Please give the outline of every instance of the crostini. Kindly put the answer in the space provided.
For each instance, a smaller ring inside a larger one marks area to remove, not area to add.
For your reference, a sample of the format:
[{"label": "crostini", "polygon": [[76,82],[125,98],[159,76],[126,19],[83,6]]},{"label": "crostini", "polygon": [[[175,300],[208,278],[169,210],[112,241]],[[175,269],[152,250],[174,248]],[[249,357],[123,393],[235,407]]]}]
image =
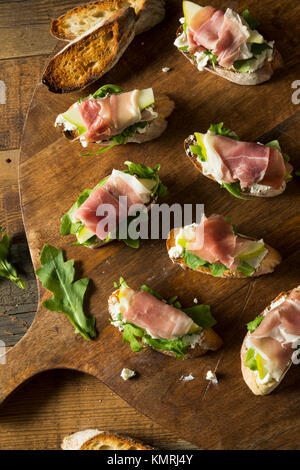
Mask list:
[{"label": "crostini", "polygon": [[116,12],[122,8],[130,6],[135,10],[136,15],[135,34],[140,34],[150,29],[163,20],[165,13],[165,0],[102,0],[80,5],[69,10],[64,14],[52,21],[50,28],[51,34],[58,39],[63,40],[71,41],[79,37],[93,27],[102,25]]},{"label": "crostini", "polygon": [[151,88],[126,92],[120,87],[116,85],[104,85],[92,95],[82,100],[75,102],[66,112],[59,114],[55,122],[55,126],[61,128],[67,138],[80,141],[84,148],[90,143],[97,143],[103,147],[91,155],[98,154],[116,145],[131,143],[142,143],[159,137],[167,127],[167,118],[172,112],[175,104],[165,95],[156,95]]},{"label": "crostini", "polygon": [[159,198],[167,194],[167,188],[162,183],[158,175],[160,164],[153,169],[144,165],[126,161],[127,170],[120,171],[114,169],[110,175],[104,178],[92,189],[85,189],[71,208],[61,219],[60,233],[65,236],[71,234],[75,235],[77,239],[76,244],[93,248],[97,248],[117,239],[123,241],[129,246],[135,248],[139,248],[139,238],[130,238],[130,224],[134,224],[134,220],[145,208],[149,210],[152,204]]},{"label": "crostini", "polygon": [[232,195],[238,198],[245,199],[249,197],[276,197],[285,191],[287,182],[291,181],[293,168],[289,161],[289,156],[283,153],[277,140],[272,141],[264,145],[259,143],[242,142],[234,132],[224,127],[223,123],[212,124],[205,134],[196,132],[185,139],[184,146],[186,154],[201,174],[217,182]]},{"label": "crostini", "polygon": [[230,278],[233,279],[259,276],[273,272],[275,268],[281,261],[281,256],[276,250],[268,245],[262,240],[256,240],[237,233],[235,228],[229,220],[220,215],[213,214],[209,217],[203,216],[200,224],[192,224],[184,227],[171,230],[166,243],[169,256],[172,262],[178,264],[184,269],[189,269],[216,277]]},{"label": "crostini", "polygon": [[300,343],[300,285],[298,287],[288,292],[279,294],[271,304],[263,311],[261,315],[247,325],[248,332],[243,342],[241,350],[241,366],[243,378],[248,386],[255,395],[265,395],[271,393],[280,383],[291,366],[294,361],[297,365],[300,361],[298,350]]},{"label": "crostini", "polygon": [[266,41],[256,28],[260,23],[251,17],[249,10],[242,11],[241,15],[229,8],[224,12],[211,6],[204,7],[189,1],[183,1],[183,8],[184,18],[180,19],[181,25],[177,32],[177,36],[174,44],[178,49],[182,53],[197,67],[199,71],[207,70],[239,85],[256,85],[269,80],[276,69],[282,67],[283,63],[281,56],[274,46],[274,41]]},{"label": "crostini", "polygon": [[158,294],[145,285],[136,291],[128,287],[125,281],[121,277],[119,285],[115,284],[116,289],[108,299],[108,307],[111,318],[111,324],[119,329],[123,336],[123,342],[129,342],[132,351],[138,352],[149,346],[164,354],[183,359],[201,356],[209,350],[215,351],[221,347],[222,341],[212,328],[216,323],[210,312],[210,307],[206,305],[197,305],[183,310],[176,296],[166,301]]},{"label": "crostini", "polygon": [[134,439],[108,431],[100,431],[97,429],[87,429],[85,430],[76,432],[64,438],[61,446],[62,450],[80,451],[85,450],[151,450],[152,448]]}]

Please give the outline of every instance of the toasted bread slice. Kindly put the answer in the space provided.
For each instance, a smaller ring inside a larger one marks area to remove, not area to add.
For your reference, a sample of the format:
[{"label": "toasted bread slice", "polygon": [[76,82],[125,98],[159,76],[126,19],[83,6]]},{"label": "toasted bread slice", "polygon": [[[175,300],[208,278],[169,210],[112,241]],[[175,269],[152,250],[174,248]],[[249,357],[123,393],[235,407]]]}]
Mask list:
[{"label": "toasted bread slice", "polygon": [[[280,383],[291,366],[292,364],[292,360],[282,374],[279,381],[273,379],[263,384],[257,382],[255,373],[248,367],[246,367],[244,363],[247,350],[246,343],[247,339],[250,335],[250,332],[248,332],[244,339],[241,350],[241,369],[243,377],[246,383],[251,390],[255,395],[266,395],[272,392]],[[284,297],[288,296],[291,291],[287,291],[289,292],[284,292],[280,294],[276,297],[272,303],[277,301]],[[270,304],[266,309],[270,308]],[[263,311],[261,315],[263,315]]]},{"label": "toasted bread slice", "polygon": [[134,439],[116,434],[116,433],[100,431],[96,429],[88,429],[86,430],[77,432],[64,438],[61,446],[63,450],[151,450],[153,448],[142,443]]},{"label": "toasted bread slice", "polygon": [[[266,60],[263,66],[254,72],[246,73],[242,73],[237,71],[233,69],[227,69],[217,64],[214,68],[211,64],[203,68],[212,73],[239,85],[247,86],[260,84],[270,80],[275,70],[282,68],[284,64],[281,54],[275,49],[274,51],[273,58],[270,62]],[[194,65],[196,65],[193,56],[190,52],[181,50],[179,51]],[[183,31],[183,26],[181,25],[177,31],[177,37],[181,35]]]},{"label": "toasted bread slice", "polygon": [[[277,265],[279,265],[281,261],[281,256],[278,251],[266,244],[265,245],[268,251],[257,270],[255,271],[251,277],[256,277],[267,274],[272,273]],[[233,271],[227,270],[219,277],[226,278],[234,279],[249,278],[241,272],[237,271]],[[177,234],[180,229],[176,228],[170,231],[166,244],[168,251],[175,246],[175,242]],[[185,262],[183,257],[177,258],[171,258],[170,256],[171,261],[176,264],[180,266],[184,269],[191,269]],[[197,268],[197,272],[200,272],[204,274],[212,275],[211,270],[207,267],[201,267],[201,266]]]},{"label": "toasted bread slice", "polygon": [[114,66],[132,41],[134,37],[135,19],[135,13],[133,8],[129,7],[120,10],[113,14],[104,24],[91,29],[85,34],[69,44],[51,59],[46,68],[42,77],[42,81],[52,92],[59,93],[74,91],[85,87],[97,80]]},{"label": "toasted bread slice", "polygon": [[[208,350],[216,351],[222,346],[223,342],[219,335],[211,328],[207,329],[202,329],[202,333],[199,339],[194,348],[191,347],[187,348],[187,352],[184,357],[184,359],[190,359],[204,355]],[[108,309],[111,316],[114,312],[115,306],[119,301],[119,289],[118,289],[112,293],[108,300]],[[157,349],[155,350],[167,356],[176,357],[172,351],[166,351]]]},{"label": "toasted bread slice", "polygon": [[[137,132],[132,136],[128,138],[127,143],[142,143],[147,142],[153,140],[157,138],[164,132],[167,127],[167,122],[166,118],[173,112],[175,105],[173,101],[169,99],[167,95],[163,94],[155,94],[155,102],[153,108],[154,112],[158,113],[157,118],[153,119],[146,127],[144,132],[142,133]],[[78,130],[63,130],[63,126],[61,129],[65,137],[71,140],[74,140],[78,138]],[[102,141],[100,145],[105,147],[106,146],[110,146],[112,144],[112,140],[108,140],[106,141]],[[120,143],[115,145],[121,145]]]},{"label": "toasted bread slice", "polygon": [[[204,176],[214,181],[216,181],[213,175],[207,174],[204,175],[203,171],[202,162],[198,158],[198,156],[192,153],[190,149],[190,145],[197,145],[197,141],[195,135],[190,135],[184,142],[184,146],[186,154],[190,159],[200,173]],[[246,196],[257,197],[273,197],[277,196],[281,194],[285,191],[286,187],[286,180],[279,189],[275,189],[263,186],[259,192],[255,193],[251,193],[249,188],[241,188],[241,193]]]},{"label": "toasted bread slice", "polygon": [[50,29],[52,35],[59,39],[72,41],[97,25],[101,26],[106,21],[117,11],[124,7],[130,6],[135,9],[136,17],[135,34],[140,34],[150,29],[157,24],[162,21],[165,15],[165,0],[101,0],[94,2],[84,4],[69,10],[58,18],[52,21]]}]

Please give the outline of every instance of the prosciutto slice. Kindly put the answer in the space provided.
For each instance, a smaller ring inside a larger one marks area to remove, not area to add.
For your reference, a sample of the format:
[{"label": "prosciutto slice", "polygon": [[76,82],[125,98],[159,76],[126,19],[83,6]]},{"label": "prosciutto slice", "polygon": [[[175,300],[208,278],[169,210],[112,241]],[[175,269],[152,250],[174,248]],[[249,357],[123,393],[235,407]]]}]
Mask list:
[{"label": "prosciutto slice", "polygon": [[[269,160],[268,165],[264,177],[259,183],[263,185],[270,186],[275,189],[279,189],[283,184],[285,180],[285,174],[288,170],[285,163],[282,155],[277,148],[270,148]],[[290,165],[289,172],[292,168]]]},{"label": "prosciutto slice", "polygon": [[129,288],[122,290],[122,294],[129,299],[129,304],[125,308],[121,306],[121,310],[122,318],[126,320],[126,321],[146,330],[150,335],[156,338],[172,340],[183,336],[188,333],[193,323],[192,319],[183,312],[178,309],[167,304],[159,300],[148,292],[142,291],[134,291]]},{"label": "prosciutto slice", "polygon": [[132,91],[98,99],[90,98],[80,103],[79,108],[82,118],[87,128],[87,132],[85,134],[85,140],[88,142],[92,142],[107,139],[122,132],[126,128],[135,123],[141,121],[141,113],[138,104],[138,90],[134,90]]},{"label": "prosciutto slice", "polygon": [[205,50],[209,50],[214,54],[218,56],[218,64],[225,67],[231,67],[235,61],[239,58],[242,45],[248,40],[249,34],[248,28],[238,14],[227,8],[225,14],[222,10],[217,10],[212,7],[206,7],[195,14],[188,29],[187,34],[189,44],[191,52]]},{"label": "prosciutto slice", "polygon": [[[120,218],[119,201],[115,197],[102,187],[101,187],[92,192],[92,193],[88,198],[75,212],[73,216],[75,220],[79,220],[102,240],[103,240],[107,237],[109,232],[114,233],[117,227],[118,222],[120,222]],[[123,220],[127,215],[126,211],[122,211],[123,213],[121,219]],[[101,208],[105,209],[101,215],[99,216]],[[108,221],[104,226],[104,219]]]},{"label": "prosciutto slice", "polygon": [[151,191],[146,188],[135,176],[128,174],[118,170],[113,170],[111,175],[103,187],[108,191],[115,197],[118,198],[121,196],[127,196],[127,201],[129,209],[133,204],[145,204],[149,202],[151,197]]},{"label": "prosciutto slice", "polygon": [[250,341],[257,351],[268,357],[279,371],[284,371],[292,357],[294,351],[293,344],[297,339],[300,339],[300,289],[294,289],[288,297],[281,303],[273,308],[267,313],[259,326],[250,336]]}]

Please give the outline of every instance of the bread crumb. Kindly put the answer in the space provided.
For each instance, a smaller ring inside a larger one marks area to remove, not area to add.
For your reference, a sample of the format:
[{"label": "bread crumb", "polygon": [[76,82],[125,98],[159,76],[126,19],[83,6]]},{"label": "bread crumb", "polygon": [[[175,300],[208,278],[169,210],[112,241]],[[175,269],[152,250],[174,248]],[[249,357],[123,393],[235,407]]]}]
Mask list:
[{"label": "bread crumb", "polygon": [[131,378],[135,376],[136,374],[136,372],[127,368],[123,368],[120,375],[122,378],[122,379],[126,381]]},{"label": "bread crumb", "polygon": [[180,381],[184,382],[188,382],[194,380],[195,378],[192,374],[191,372],[188,376],[183,376],[183,374],[180,378]]},{"label": "bread crumb", "polygon": [[169,67],[163,67],[162,70],[162,72],[166,72],[165,73],[170,71],[172,69]]},{"label": "bread crumb", "polygon": [[218,380],[216,374],[210,370],[209,370],[206,375],[206,380],[207,380],[214,384],[218,384]]}]

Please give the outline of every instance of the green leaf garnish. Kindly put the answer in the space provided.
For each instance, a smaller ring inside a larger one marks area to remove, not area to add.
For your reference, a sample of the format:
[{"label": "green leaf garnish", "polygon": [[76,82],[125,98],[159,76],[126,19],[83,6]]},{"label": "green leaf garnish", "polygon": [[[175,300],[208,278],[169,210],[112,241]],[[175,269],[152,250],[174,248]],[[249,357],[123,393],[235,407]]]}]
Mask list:
[{"label": "green leaf garnish", "polygon": [[115,94],[124,93],[124,89],[117,85],[108,84],[101,87],[92,95],[95,99],[99,98],[103,98],[107,96],[108,95]]},{"label": "green leaf garnish", "polygon": [[125,323],[123,326],[123,342],[126,343],[130,343],[130,346],[133,352],[139,352],[143,349],[146,347],[142,345],[140,341],[144,337],[145,333],[145,331],[141,328],[129,323]]},{"label": "green leaf garnish", "polygon": [[217,323],[211,313],[210,306],[208,305],[197,305],[186,309],[182,309],[182,311],[186,313],[193,321],[195,323],[199,326],[205,329],[208,329],[212,327]]},{"label": "green leaf garnish", "polygon": [[238,271],[243,273],[245,275],[249,277],[251,277],[254,272],[255,272],[255,268],[249,264],[245,261],[243,261],[239,267],[237,269]]},{"label": "green leaf garnish", "polygon": [[119,283],[115,282],[113,283],[114,287],[118,289],[122,287],[126,288],[130,288],[129,287],[124,278],[120,276]]},{"label": "green leaf garnish", "polygon": [[239,140],[239,138],[231,129],[227,128],[224,127],[224,123],[222,122],[221,122],[217,124],[211,124],[208,130],[209,131],[217,135],[221,135],[222,136],[231,138],[235,140]]},{"label": "green leaf garnish", "polygon": [[280,145],[278,140],[274,140],[266,144],[265,145],[272,148],[272,147],[277,149],[282,155],[285,161],[289,162],[290,160],[290,156],[285,153],[282,152]]},{"label": "green leaf garnish", "polygon": [[163,297],[161,296],[152,289],[145,285],[143,285],[140,287],[140,291],[141,290],[145,291],[149,293],[155,297],[159,300],[162,301],[163,299]]},{"label": "green leaf garnish", "polygon": [[259,55],[263,52],[268,49],[272,49],[272,47],[267,43],[265,42],[261,44],[252,43],[251,46],[251,51],[254,55],[255,56]]},{"label": "green leaf garnish", "polygon": [[224,188],[231,194],[237,198],[245,200],[250,200],[253,198],[243,196],[241,192],[240,182],[235,182],[235,183],[228,184],[230,183],[223,183],[220,185]]},{"label": "green leaf garnish", "polygon": [[220,277],[222,276],[224,272],[228,270],[228,268],[222,264],[210,264],[211,274],[215,277]]},{"label": "green leaf garnish", "polygon": [[0,225],[0,276],[8,279],[20,288],[25,289],[25,282],[18,277],[17,272],[14,266],[9,262],[7,258],[9,254],[10,242],[10,237],[8,233],[3,233],[4,231]]},{"label": "green leaf garnish", "polygon": [[201,146],[197,145],[190,145],[190,149],[193,154],[197,155],[200,160],[200,161],[204,162],[206,161],[206,157],[203,154]]},{"label": "green leaf garnish", "polygon": [[254,19],[251,15],[249,9],[245,9],[241,14],[241,16],[245,19],[248,24],[250,28],[250,29],[255,30],[259,25],[260,24],[258,20]]},{"label": "green leaf garnish", "polygon": [[249,348],[245,356],[245,359],[244,363],[246,367],[251,368],[249,369],[253,371],[257,370],[257,365],[255,357],[255,351],[253,348]]},{"label": "green leaf garnish", "polygon": [[217,62],[218,56],[213,54],[211,50],[205,50],[204,53],[205,55],[209,56],[210,59],[212,63],[214,69],[215,67]]},{"label": "green leaf garnish", "polygon": [[147,179],[152,179],[156,181],[156,185],[154,187],[152,191],[152,195],[156,195],[159,197],[165,197],[168,193],[168,189],[160,180],[158,173],[160,170],[160,165],[158,164],[153,168],[142,164],[138,164],[130,161],[125,161],[124,164],[128,166],[128,170],[123,171],[132,175],[136,175],[138,178]]},{"label": "green leaf garnish", "polygon": [[44,301],[42,305],[49,310],[59,312],[65,314],[76,329],[75,333],[79,332],[86,340],[90,340],[96,336],[95,325],[95,318],[89,318],[84,314],[83,307],[84,296],[88,285],[89,280],[85,278],[74,281],[75,273],[74,264],[74,260],[64,261],[62,250],[58,249],[46,243],[43,248],[40,257],[40,262],[42,267],[36,270],[36,274],[42,282],[43,287],[53,293],[53,297]]},{"label": "green leaf garnish", "polygon": [[252,61],[257,59],[256,58],[255,56],[253,57],[248,59],[240,60],[235,61],[233,64],[234,69],[241,73],[246,73],[251,71],[252,65]]},{"label": "green leaf garnish", "polygon": [[262,316],[258,316],[252,321],[247,324],[247,328],[248,330],[251,334],[256,330],[263,320],[265,318]]},{"label": "green leaf garnish", "polygon": [[184,260],[185,264],[189,266],[191,269],[196,271],[200,266],[205,266],[208,264],[207,262],[191,252],[187,250],[185,250],[184,253]]}]

